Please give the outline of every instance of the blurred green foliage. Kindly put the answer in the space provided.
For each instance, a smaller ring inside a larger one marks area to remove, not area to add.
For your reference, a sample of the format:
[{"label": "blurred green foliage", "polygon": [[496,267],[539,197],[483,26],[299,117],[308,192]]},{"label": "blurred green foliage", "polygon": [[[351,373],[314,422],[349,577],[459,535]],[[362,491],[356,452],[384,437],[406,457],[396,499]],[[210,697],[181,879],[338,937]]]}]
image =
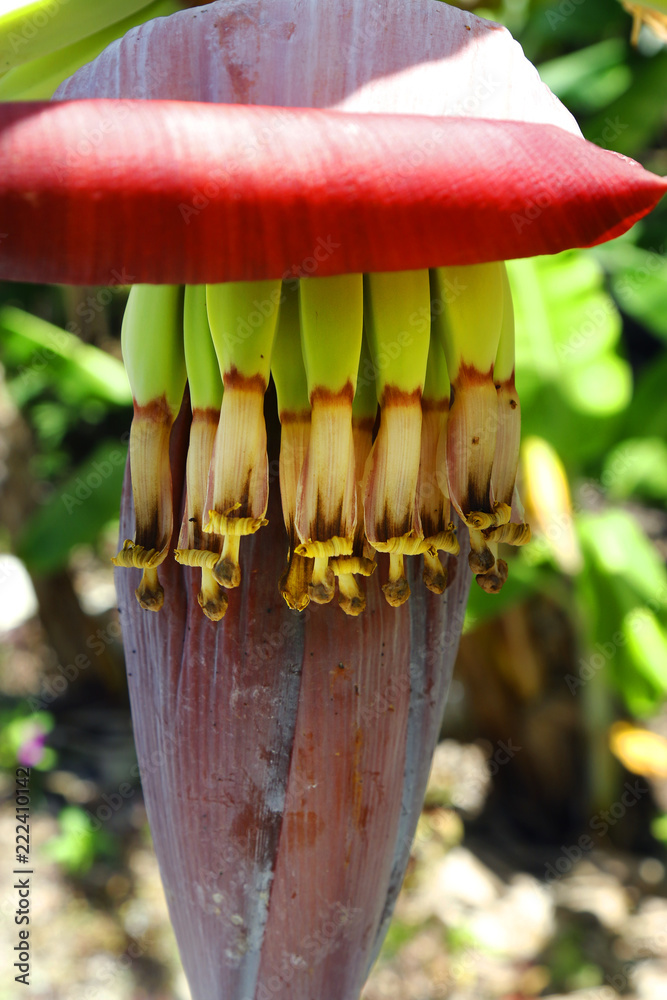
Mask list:
[{"label": "blurred green foliage", "polygon": [[112,857],[117,851],[117,845],[112,835],[103,829],[95,829],[85,811],[77,806],[70,805],[62,808],[58,816],[59,833],[41,848],[43,856],[57,862],[71,875],[83,875],[88,871],[96,860],[101,857]]}]

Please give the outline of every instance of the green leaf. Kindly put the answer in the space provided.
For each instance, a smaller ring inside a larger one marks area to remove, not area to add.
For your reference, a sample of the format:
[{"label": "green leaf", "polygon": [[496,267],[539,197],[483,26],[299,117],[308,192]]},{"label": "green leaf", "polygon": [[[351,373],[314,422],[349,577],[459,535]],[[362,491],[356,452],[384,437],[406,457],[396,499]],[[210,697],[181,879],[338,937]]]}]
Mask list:
[{"label": "green leaf", "polygon": [[624,154],[636,157],[656,140],[664,126],[665,115],[663,102],[656,99],[656,95],[664,93],[665,81],[667,77],[667,52],[661,52],[651,58],[646,58],[634,61],[632,85],[620,96],[583,125],[582,131],[587,139]]},{"label": "green leaf", "polygon": [[606,458],[601,478],[601,482],[611,498],[626,499],[633,496],[652,501],[667,501],[667,442],[661,437],[646,437],[624,440]]},{"label": "green leaf", "polygon": [[615,423],[629,403],[631,390],[631,369],[617,352],[621,331],[621,319],[613,300],[604,290],[604,274],[596,259],[584,252],[573,250],[555,256],[508,262],[508,268],[514,296],[516,323],[517,382],[522,404],[523,435],[532,433],[545,436],[569,465],[598,459],[614,441]]},{"label": "green leaf", "polygon": [[584,110],[597,110],[605,106],[625,92],[632,82],[632,74],[624,62],[628,47],[624,39],[610,38],[541,64],[539,70],[541,78],[557,96],[568,104]]},{"label": "green leaf", "polygon": [[11,69],[0,77],[0,101],[46,100],[52,97],[59,85],[85,64],[91,62],[114,40],[120,38],[133,27],[158,16],[167,16],[182,8],[175,0],[155,0],[150,5],[96,33],[67,46]]},{"label": "green leaf", "polygon": [[609,511],[599,516],[585,515],[577,519],[586,563],[587,584],[583,605],[589,644],[585,662],[589,670],[603,669],[608,680],[621,695],[629,711],[639,718],[655,711],[667,694],[667,573],[657,553],[631,516],[622,511]]},{"label": "green leaf", "polygon": [[93,395],[111,405],[124,406],[131,404],[132,399],[128,380],[121,362],[98,348],[83,343],[74,335],[48,322],[12,306],[5,306],[0,311],[0,340],[3,360],[19,368],[18,374],[10,383],[11,390],[30,394],[32,383],[42,385],[45,379],[54,384],[61,398],[69,404]]},{"label": "green leaf", "polygon": [[50,573],[65,565],[73,546],[94,543],[105,526],[118,516],[127,450],[127,445],[116,442],[104,442],[96,450],[28,521],[19,540],[16,552],[32,573]]},{"label": "green leaf", "polygon": [[632,606],[645,603],[653,610],[667,610],[667,572],[658,553],[632,516],[621,510],[610,510],[600,515],[581,515],[578,519],[578,526],[582,542],[590,553],[598,567],[609,576],[621,579],[630,587],[634,596]]}]

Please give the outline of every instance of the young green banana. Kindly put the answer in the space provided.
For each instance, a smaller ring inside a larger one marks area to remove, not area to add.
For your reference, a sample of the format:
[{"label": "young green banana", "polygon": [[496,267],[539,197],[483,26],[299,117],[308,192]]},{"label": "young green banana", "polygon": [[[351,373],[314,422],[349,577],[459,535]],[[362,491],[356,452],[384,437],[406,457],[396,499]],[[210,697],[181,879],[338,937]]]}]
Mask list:
[{"label": "young green banana", "polygon": [[452,399],[447,425],[447,468],[450,498],[457,512],[469,529],[471,546],[469,561],[473,573],[483,574],[493,569],[495,558],[482,531],[507,522],[512,512],[508,504],[491,502],[491,480],[497,437],[498,403],[493,374],[501,331],[505,290],[503,262],[435,269],[432,273],[433,287],[442,310],[442,322],[436,326],[445,352],[452,389]]},{"label": "young green banana", "polygon": [[311,418],[307,379],[301,352],[301,339],[299,309],[299,288],[297,282],[284,282],[277,329],[273,347],[271,370],[276,388],[281,434],[279,473],[283,514],[289,542],[288,565],[279,582],[280,591],[289,608],[300,611],[304,610],[310,602],[309,587],[312,575],[313,560],[295,552],[299,542],[296,527],[296,511],[298,486],[309,443]]},{"label": "young green banana", "polygon": [[200,285],[185,287],[184,312],[184,349],[192,412],[186,472],[186,502],[178,547],[175,551],[176,561],[184,565],[202,568],[202,578],[198,601],[204,613],[210,620],[217,621],[224,617],[228,604],[228,597],[212,573],[219,558],[223,542],[219,535],[203,532],[203,521],[214,442],[219,421],[223,390],[219,367],[208,322],[206,302],[206,286]]},{"label": "young green banana", "polygon": [[329,565],[330,556],[351,555],[357,519],[354,445],[352,431],[352,411],[361,347],[363,319],[363,291],[361,274],[350,274],[334,277],[300,279],[300,294],[301,343],[306,372],[311,410],[311,429],[307,455],[303,467],[297,496],[296,527],[300,542],[296,553],[315,559],[309,593],[316,603],[327,603],[332,600],[335,589],[334,575]]},{"label": "young green banana", "polygon": [[375,370],[377,396],[381,413],[380,428],[370,456],[364,491],[364,512],[367,537],[373,548],[390,555],[389,581],[382,587],[387,601],[397,607],[409,598],[410,591],[404,569],[403,556],[426,552],[430,546],[424,540],[416,499],[419,469],[422,414],[421,400],[426,371],[430,334],[430,299],[428,270],[406,272],[369,274],[364,276],[364,315],[370,351]]},{"label": "young green banana", "polygon": [[432,546],[423,553],[424,564],[423,579],[428,589],[437,594],[443,593],[447,585],[447,573],[440,560],[438,550],[458,555],[459,545],[453,524],[450,520],[450,504],[446,472],[447,466],[446,451],[450,385],[444,353],[436,331],[433,327],[439,320],[439,315],[432,315],[432,326],[422,404],[422,421],[420,463],[418,490],[418,509],[425,541]]},{"label": "young green banana", "polygon": [[223,550],[213,572],[217,582],[228,588],[238,587],[241,578],[239,555],[241,537],[255,532],[264,524],[268,498],[268,466],[263,405],[270,374],[271,355],[281,295],[281,280],[254,281],[207,285],[207,307],[210,326],[224,386],[220,420],[214,446],[213,465],[206,502],[208,516],[203,530],[224,536]]},{"label": "young green banana", "polygon": [[497,395],[497,424],[496,445],[490,485],[490,496],[494,509],[511,507],[511,519],[505,523],[485,529],[483,534],[496,560],[495,566],[486,573],[477,575],[477,582],[486,592],[494,593],[500,590],[507,577],[507,563],[497,557],[498,543],[503,542],[520,546],[530,540],[530,528],[523,520],[523,514],[515,484],[520,450],[521,412],[519,399],[515,385],[515,343],[514,316],[511,292],[506,267],[502,265],[503,305],[500,337],[493,374]]},{"label": "young green banana", "polygon": [[183,291],[181,286],[136,285],[131,289],[122,325],[121,341],[124,361],[133,395],[134,413],[130,437],[130,463],[136,522],[135,540],[127,540],[113,561],[117,567],[140,567],[144,574],[135,595],[143,608],[156,611],[163,606],[164,595],[156,570],[168,554],[173,528],[173,515],[169,445],[171,429],[182,402],[186,380],[186,371],[183,344]]}]

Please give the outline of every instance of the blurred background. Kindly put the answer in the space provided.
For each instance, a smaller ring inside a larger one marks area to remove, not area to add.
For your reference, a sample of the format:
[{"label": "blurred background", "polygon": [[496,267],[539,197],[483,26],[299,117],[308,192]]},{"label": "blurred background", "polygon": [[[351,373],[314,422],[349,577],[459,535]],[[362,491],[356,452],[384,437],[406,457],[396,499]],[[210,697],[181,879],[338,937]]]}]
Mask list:
[{"label": "blurred background", "polygon": [[[509,557],[510,577],[501,595],[490,597],[473,585],[455,677],[408,873],[385,946],[364,994],[367,1000],[474,1000],[569,996],[585,1000],[659,1000],[667,991],[667,201],[625,237],[599,248],[509,264],[517,317],[517,382],[523,409],[522,493],[535,538]],[[16,766],[31,766],[31,850],[40,875],[34,906],[32,996],[54,1000],[188,998],[167,916],[137,778],[123,797],[116,793],[136,763],[110,560],[116,549],[118,508],[131,416],[131,397],[120,359],[120,324],[127,289],[1,285],[0,294],[0,843],[14,843]],[[550,87],[575,115],[587,139],[633,157],[657,174],[667,174],[667,5],[660,0],[636,17],[611,0],[506,0],[470,9],[509,26]],[[0,99],[48,98],[60,81],[138,21],[188,5],[163,0],[67,49],[66,58],[47,56],[0,76]],[[14,922],[2,919],[0,947],[10,954]],[[8,881],[0,890],[3,918],[13,900]],[[0,998],[19,995],[3,983]]]}]

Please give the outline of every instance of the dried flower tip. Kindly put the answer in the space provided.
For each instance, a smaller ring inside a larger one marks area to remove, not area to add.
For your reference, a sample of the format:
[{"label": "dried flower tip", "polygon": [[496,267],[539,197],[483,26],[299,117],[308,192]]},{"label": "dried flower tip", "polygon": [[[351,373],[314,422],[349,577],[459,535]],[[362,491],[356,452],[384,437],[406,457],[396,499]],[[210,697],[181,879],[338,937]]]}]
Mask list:
[{"label": "dried flower tip", "polygon": [[356,575],[367,577],[371,576],[377,568],[377,563],[370,557],[353,555],[330,559],[329,566],[338,580],[339,594],[339,605],[346,614],[353,616],[359,615],[366,608],[366,597],[355,577]]},{"label": "dried flower tip", "polygon": [[524,522],[509,522],[501,525],[495,528],[486,529],[483,533],[485,538],[496,543],[504,543],[516,546],[521,546],[527,544],[531,538],[531,530],[530,525]]},{"label": "dried flower tip", "polygon": [[447,571],[443,566],[439,556],[437,550],[429,550],[423,554],[424,563],[423,574],[424,585],[432,592],[438,594],[443,594],[447,586]]},{"label": "dried flower tip", "polygon": [[508,567],[506,562],[501,559],[497,559],[492,569],[486,573],[476,575],[476,582],[486,593],[493,594],[499,593],[507,579],[508,573]]},{"label": "dried flower tip", "polygon": [[381,587],[388,603],[393,607],[399,607],[409,599],[411,592],[405,573],[403,553],[390,553],[389,581]]},{"label": "dried flower tip", "polygon": [[469,533],[470,541],[470,550],[468,558],[470,568],[473,573],[478,574],[482,574],[487,572],[494,567],[495,557],[481,531],[470,529]]},{"label": "dried flower tip", "polygon": [[280,592],[287,605],[291,610],[304,611],[310,602],[310,587],[313,570],[313,560],[291,552],[288,567],[282,575],[279,582]]},{"label": "dried flower tip", "polygon": [[207,313],[224,389],[205,506],[209,516],[203,530],[224,536],[223,549],[212,575],[224,587],[237,587],[240,581],[239,549],[241,536],[255,532],[267,522],[264,517],[268,502],[268,466],[263,404],[270,373],[270,361],[281,295],[280,279],[255,282],[231,282],[206,286]]},{"label": "dried flower tip", "polygon": [[339,600],[339,605],[345,614],[352,617],[360,615],[366,609],[366,597],[356,580],[354,575],[350,573],[338,574]]},{"label": "dried flower tip", "polygon": [[334,596],[335,590],[335,578],[333,572],[330,567],[328,557],[322,556],[315,556],[313,564],[312,575],[308,590],[309,596],[315,603],[322,604],[330,603]]},{"label": "dried flower tip", "polygon": [[218,581],[215,577],[211,567],[207,565],[202,567],[201,588],[197,598],[199,604],[204,614],[212,621],[218,621],[223,618],[228,608],[228,597]]},{"label": "dried flower tip", "polygon": [[164,591],[158,580],[157,567],[164,559],[166,553],[157,549],[148,549],[130,540],[126,540],[120,552],[111,560],[116,567],[133,568],[139,568],[143,570],[141,582],[135,593],[140,606],[146,610],[159,611],[164,603]]}]

